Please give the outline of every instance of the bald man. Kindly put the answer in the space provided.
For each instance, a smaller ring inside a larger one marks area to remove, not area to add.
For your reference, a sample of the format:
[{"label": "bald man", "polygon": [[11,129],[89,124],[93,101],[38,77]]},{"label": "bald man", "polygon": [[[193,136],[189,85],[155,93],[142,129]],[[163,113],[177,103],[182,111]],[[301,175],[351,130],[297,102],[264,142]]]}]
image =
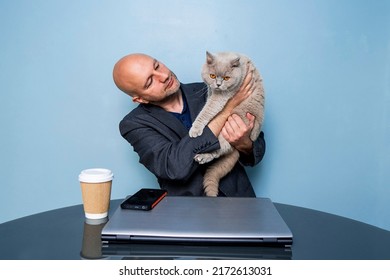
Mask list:
[{"label": "bald man", "polygon": [[220,180],[219,192],[221,196],[252,197],[256,195],[243,166],[253,166],[261,161],[265,152],[264,134],[262,132],[256,141],[252,142],[249,137],[253,124],[254,117],[248,113],[249,125],[236,115],[231,115],[232,109],[251,94],[251,76],[247,77],[239,91],[228,103],[222,112],[215,117],[204,130],[203,134],[196,138],[190,138],[188,132],[194,120],[206,102],[207,94],[207,86],[203,83],[181,84],[174,73],[161,62],[156,59],[144,54],[130,54],[119,60],[115,65],[113,71],[113,79],[119,89],[130,96],[134,102],[139,103],[137,107],[124,117],[119,126],[121,134],[133,147],[134,151],[138,153],[141,163],[156,176],[160,187],[167,190],[169,195],[180,195],[203,196],[203,175],[209,164],[200,165],[194,159],[195,154],[215,151],[220,148],[217,136],[221,133],[240,153],[240,160],[229,174]]}]

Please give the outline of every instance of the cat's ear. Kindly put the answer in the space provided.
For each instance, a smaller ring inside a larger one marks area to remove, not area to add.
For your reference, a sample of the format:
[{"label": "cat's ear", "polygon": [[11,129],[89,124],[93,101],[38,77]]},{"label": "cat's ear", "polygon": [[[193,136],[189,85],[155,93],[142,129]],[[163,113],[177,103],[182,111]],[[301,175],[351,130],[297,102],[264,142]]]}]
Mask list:
[{"label": "cat's ear", "polygon": [[239,67],[240,65],[240,57],[237,58],[231,61],[231,67]]},{"label": "cat's ear", "polygon": [[214,60],[214,56],[210,53],[207,51],[206,50],[206,54],[207,60],[206,58],[207,64],[212,64]]}]

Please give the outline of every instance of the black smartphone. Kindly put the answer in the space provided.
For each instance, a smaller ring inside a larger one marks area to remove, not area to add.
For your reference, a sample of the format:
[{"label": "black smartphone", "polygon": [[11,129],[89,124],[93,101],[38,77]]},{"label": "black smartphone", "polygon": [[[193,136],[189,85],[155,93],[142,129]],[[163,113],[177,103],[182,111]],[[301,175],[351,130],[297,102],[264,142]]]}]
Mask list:
[{"label": "black smartphone", "polygon": [[122,209],[145,210],[150,210],[154,208],[167,194],[167,190],[142,188],[137,192],[133,195],[128,198],[123,202],[121,203],[121,207]]}]

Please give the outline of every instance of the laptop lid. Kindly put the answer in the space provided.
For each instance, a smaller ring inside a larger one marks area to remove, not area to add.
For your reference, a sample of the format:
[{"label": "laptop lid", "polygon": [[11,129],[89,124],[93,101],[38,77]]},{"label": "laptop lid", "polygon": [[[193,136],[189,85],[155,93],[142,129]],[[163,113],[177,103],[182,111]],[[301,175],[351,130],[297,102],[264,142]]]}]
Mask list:
[{"label": "laptop lid", "polygon": [[102,241],[108,243],[170,243],[191,243],[226,244],[230,243],[239,244],[268,244],[289,246],[292,242],[292,233],[269,198],[239,198],[217,197],[201,197],[167,196],[151,211],[125,210],[119,207],[102,230]]}]

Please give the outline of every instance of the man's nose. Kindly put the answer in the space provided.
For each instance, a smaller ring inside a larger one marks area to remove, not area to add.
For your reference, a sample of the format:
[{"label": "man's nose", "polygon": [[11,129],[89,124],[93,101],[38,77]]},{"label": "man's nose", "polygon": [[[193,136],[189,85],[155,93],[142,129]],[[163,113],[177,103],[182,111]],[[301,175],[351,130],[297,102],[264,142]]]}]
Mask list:
[{"label": "man's nose", "polygon": [[163,72],[157,72],[156,75],[159,81],[164,83],[169,77],[169,73]]}]

